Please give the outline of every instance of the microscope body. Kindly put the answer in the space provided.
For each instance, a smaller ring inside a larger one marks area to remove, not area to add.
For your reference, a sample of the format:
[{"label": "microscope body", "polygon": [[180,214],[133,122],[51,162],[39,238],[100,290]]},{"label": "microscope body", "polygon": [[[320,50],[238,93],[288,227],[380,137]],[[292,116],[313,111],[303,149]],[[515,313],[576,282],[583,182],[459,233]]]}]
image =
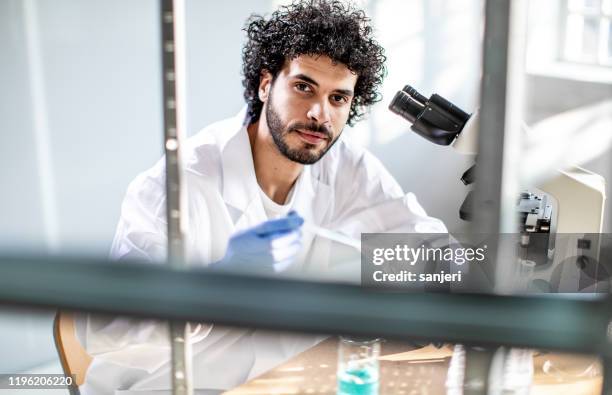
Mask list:
[{"label": "microscope body", "polygon": [[[599,258],[600,241],[597,235],[601,233],[603,225],[603,214],[605,199],[605,181],[603,177],[575,166],[564,170],[557,170],[553,176],[520,194],[517,200],[517,213],[519,220],[519,228],[522,259],[533,260],[537,266],[546,265],[552,267],[557,235],[575,234],[576,242],[564,240],[563,245],[570,244],[577,255],[591,258],[596,262]],[[411,130],[433,143],[439,145],[451,145],[460,152],[467,154],[477,154],[478,112],[468,114],[436,93],[428,99],[409,85],[398,91],[388,108],[411,123]],[[461,206],[460,217],[467,221],[471,220],[474,209],[470,190]],[[474,165],[464,173],[461,179],[467,186],[475,181]],[[565,250],[556,257],[570,253]]]}]

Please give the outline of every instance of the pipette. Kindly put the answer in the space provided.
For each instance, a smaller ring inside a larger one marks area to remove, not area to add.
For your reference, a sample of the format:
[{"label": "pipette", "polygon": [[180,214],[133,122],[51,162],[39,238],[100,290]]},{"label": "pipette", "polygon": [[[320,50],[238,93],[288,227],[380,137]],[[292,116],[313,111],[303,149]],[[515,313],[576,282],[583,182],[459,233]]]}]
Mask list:
[{"label": "pipette", "polygon": [[345,235],[341,233],[324,228],[313,224],[309,222],[305,222],[303,226],[304,230],[314,233],[316,235],[354,248],[361,252],[361,241]]}]

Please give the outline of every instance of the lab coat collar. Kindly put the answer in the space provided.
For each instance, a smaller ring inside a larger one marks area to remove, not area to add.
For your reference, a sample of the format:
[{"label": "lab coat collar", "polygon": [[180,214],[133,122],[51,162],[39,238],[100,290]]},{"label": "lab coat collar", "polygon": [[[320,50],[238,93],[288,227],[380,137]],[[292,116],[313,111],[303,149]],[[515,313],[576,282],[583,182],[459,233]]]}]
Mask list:
[{"label": "lab coat collar", "polygon": [[249,205],[257,196],[257,184],[249,138],[247,133],[246,126],[240,122],[232,126],[236,127],[237,132],[229,139],[222,152],[223,188],[223,198],[226,203],[234,208],[243,212],[247,209]]},{"label": "lab coat collar", "polygon": [[331,188],[320,180],[314,170],[312,165],[305,165],[298,181],[299,184],[296,187],[296,192],[299,193],[296,197],[293,207],[306,221],[310,220],[320,224],[330,206],[332,201],[331,192]]}]

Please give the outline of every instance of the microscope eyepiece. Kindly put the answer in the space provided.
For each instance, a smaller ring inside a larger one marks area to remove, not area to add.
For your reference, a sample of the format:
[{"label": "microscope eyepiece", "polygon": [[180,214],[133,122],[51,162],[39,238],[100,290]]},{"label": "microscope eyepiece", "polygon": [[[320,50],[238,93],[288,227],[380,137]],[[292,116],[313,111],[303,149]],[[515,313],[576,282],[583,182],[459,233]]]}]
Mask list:
[{"label": "microscope eyepiece", "polygon": [[422,104],[424,107],[428,101],[428,100],[425,96],[421,94],[414,88],[409,85],[405,85],[403,89],[401,89],[415,100]]},{"label": "microscope eyepiece", "polygon": [[416,100],[408,93],[403,90],[397,92],[395,96],[389,105],[389,109],[393,112],[399,115],[404,118],[411,123],[415,122],[418,115],[422,112],[424,108],[424,104]]},{"label": "microscope eyepiece", "polygon": [[390,103],[389,108],[392,112],[398,114],[412,124],[411,129],[415,132],[433,143],[440,145],[450,145],[456,138],[462,130],[470,116],[444,98],[434,93],[430,98],[426,98],[410,85],[406,85],[401,91],[398,91]]}]

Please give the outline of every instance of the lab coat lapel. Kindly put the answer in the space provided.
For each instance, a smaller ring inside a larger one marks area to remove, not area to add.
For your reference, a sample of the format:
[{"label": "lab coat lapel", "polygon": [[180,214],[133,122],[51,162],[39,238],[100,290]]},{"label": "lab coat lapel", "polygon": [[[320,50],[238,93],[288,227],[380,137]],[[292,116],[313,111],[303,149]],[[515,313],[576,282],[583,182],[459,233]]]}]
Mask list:
[{"label": "lab coat lapel", "polygon": [[293,207],[307,222],[318,224],[322,223],[329,208],[332,202],[331,189],[328,185],[322,182],[319,178],[316,171],[313,170],[312,166],[306,165],[300,177]]},{"label": "lab coat lapel", "polygon": [[250,144],[246,127],[242,126],[240,130],[228,141],[223,150],[222,155],[223,187],[223,198],[227,206],[234,223],[235,229],[241,229],[262,221],[266,220],[265,213],[261,200],[258,195],[258,187],[255,173]]},{"label": "lab coat lapel", "polygon": [[[326,215],[333,201],[333,192],[330,186],[321,181],[315,167],[311,166],[305,166],[301,175],[299,189],[295,191],[297,192],[293,208],[308,223],[321,226],[325,221]],[[311,270],[324,269],[327,265],[327,254],[321,256],[315,251],[310,251],[313,244],[314,236],[311,232],[303,231],[303,248],[298,260],[306,265],[306,269]],[[317,262],[312,262],[314,257]]]}]

